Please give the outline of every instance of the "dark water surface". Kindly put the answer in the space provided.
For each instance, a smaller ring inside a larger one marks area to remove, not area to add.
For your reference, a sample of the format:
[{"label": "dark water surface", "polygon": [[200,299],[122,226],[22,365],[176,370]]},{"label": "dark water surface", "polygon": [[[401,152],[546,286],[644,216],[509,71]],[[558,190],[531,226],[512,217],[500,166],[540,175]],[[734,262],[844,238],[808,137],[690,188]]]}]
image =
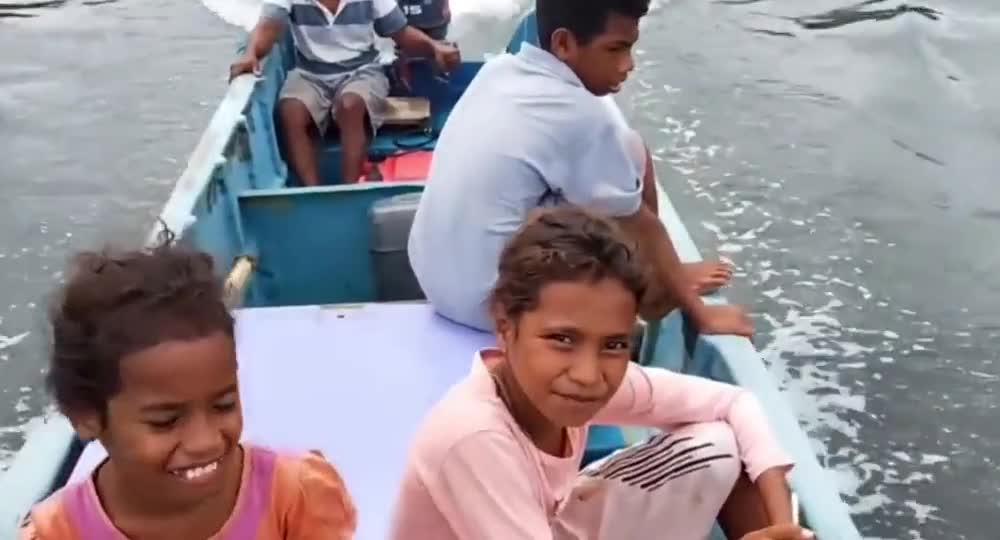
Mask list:
[{"label": "dark water surface", "polygon": [[[1000,513],[1000,422],[996,421],[1000,375],[1000,251],[993,248],[1000,233],[1000,66],[992,56],[1000,47],[1000,6],[987,0],[906,4],[878,1],[854,5],[838,0],[677,0],[659,3],[644,25],[638,69],[620,101],[626,114],[653,147],[661,179],[703,251],[731,258],[741,270],[730,297],[754,308],[759,332],[756,340],[853,507],[864,534],[872,538],[996,539],[992,518]],[[223,91],[226,67],[241,33],[192,0],[67,1],[27,10],[0,0],[0,340],[0,468],[22,441],[22,432],[46,404],[40,385],[43,308],[69,251],[109,241],[139,242],[165,198]],[[512,21],[481,17],[463,20],[462,45],[476,52],[506,40]],[[205,0],[214,9],[252,19],[253,0]],[[452,0],[456,11],[495,10],[502,0]]]},{"label": "dark water surface", "polygon": [[71,250],[112,242],[132,244],[142,241],[226,87],[227,65],[239,35],[194,1],[67,2],[57,8],[15,9],[0,0],[0,292],[0,450],[0,466],[21,443],[24,424],[37,415],[46,402],[41,383],[44,307]]},{"label": "dark water surface", "polygon": [[1000,4],[940,3],[898,8],[899,3],[871,2],[848,9],[836,1],[704,2],[684,0],[664,6],[644,27],[639,68],[623,102],[628,115],[651,139],[662,180],[700,246],[732,259],[742,271],[731,297],[752,307],[757,314],[757,344],[786,388],[828,465],[834,469],[866,535],[887,538],[998,538],[990,519],[1000,513],[1000,476],[994,463],[1000,454],[1000,424],[997,420],[1000,334],[1000,253],[993,247],[1000,232],[1000,101],[1000,68],[988,58],[1000,43]]}]

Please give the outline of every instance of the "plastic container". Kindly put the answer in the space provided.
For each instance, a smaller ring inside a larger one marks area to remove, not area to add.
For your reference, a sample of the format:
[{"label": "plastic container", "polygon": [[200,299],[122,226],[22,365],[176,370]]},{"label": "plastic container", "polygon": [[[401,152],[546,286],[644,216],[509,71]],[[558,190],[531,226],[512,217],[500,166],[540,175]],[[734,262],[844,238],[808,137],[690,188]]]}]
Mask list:
[{"label": "plastic container", "polygon": [[407,250],[408,239],[421,194],[416,192],[394,196],[380,201],[374,204],[370,212],[370,221],[372,229],[370,253],[372,260],[377,302],[416,300],[423,300],[425,296],[417,281],[409,261]]}]

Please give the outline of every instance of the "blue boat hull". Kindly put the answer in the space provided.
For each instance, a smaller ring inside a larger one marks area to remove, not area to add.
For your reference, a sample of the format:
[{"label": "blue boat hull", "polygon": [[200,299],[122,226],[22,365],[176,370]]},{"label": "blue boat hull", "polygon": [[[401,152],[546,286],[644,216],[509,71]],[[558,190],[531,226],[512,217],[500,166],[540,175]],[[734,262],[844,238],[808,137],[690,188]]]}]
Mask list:
[{"label": "blue boat hull", "polygon": [[[246,75],[235,80],[209,123],[148,239],[153,243],[164,227],[178,234],[183,241],[211,253],[224,274],[238,261],[248,261],[253,271],[249,282],[237,291],[237,303],[247,310],[279,306],[325,306],[375,302],[376,294],[372,257],[371,207],[382,199],[422,190],[422,182],[341,184],[300,188],[281,157],[273,111],[278,91],[292,62],[291,43],[286,39],[266,58],[262,81]],[[741,385],[751,390],[762,402],[774,427],[798,465],[790,478],[807,522],[823,540],[853,540],[860,537],[830,475],[819,463],[806,436],[750,342],[741,338],[696,336],[678,313],[649,325],[640,356],[640,362]],[[64,418],[56,415],[29,435],[27,444],[0,481],[0,539],[9,538],[29,506],[63,485],[74,469],[85,470],[78,462],[83,447]],[[418,70],[415,90],[431,100],[434,129],[439,129],[455,101],[482,64],[469,61],[447,83]],[[597,457],[648,434],[646,430],[600,427],[593,429],[587,458]],[[660,192],[661,216],[685,261],[701,258],[665,193]],[[415,140],[389,132],[373,142],[373,156],[386,155],[414,147],[433,149],[433,137]],[[320,169],[325,178],[336,178],[339,170],[339,147],[329,140],[319,152]],[[515,52],[523,41],[535,42],[534,14],[528,13],[507,48]],[[343,437],[354,437],[357,447],[377,443],[377,427],[370,433],[339,433]],[[392,340],[394,328],[383,327],[355,340]],[[296,388],[272,389],[274,399]],[[617,108],[609,101],[609,113],[621,116]],[[393,497],[389,492],[371,496]],[[362,519],[387,519],[384,515],[366,518]],[[717,295],[708,301],[723,302]]]}]

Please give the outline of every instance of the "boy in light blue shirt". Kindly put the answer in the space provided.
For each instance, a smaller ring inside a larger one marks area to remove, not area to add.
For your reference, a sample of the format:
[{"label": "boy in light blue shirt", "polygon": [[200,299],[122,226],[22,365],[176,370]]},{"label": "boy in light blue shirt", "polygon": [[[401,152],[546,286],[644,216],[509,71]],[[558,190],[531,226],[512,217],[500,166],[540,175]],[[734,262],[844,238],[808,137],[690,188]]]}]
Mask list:
[{"label": "boy in light blue shirt", "polygon": [[484,330],[490,330],[488,297],[496,279],[498,257],[504,245],[536,207],[564,204],[586,207],[614,218],[639,246],[650,267],[650,290],[641,308],[644,319],[659,318],[677,306],[686,311],[702,333],[751,334],[753,329],[743,310],[735,306],[706,306],[698,294],[724,285],[731,277],[728,265],[716,262],[682,265],[658,216],[654,173],[648,151],[635,132],[622,130],[599,98],[618,91],[632,69],[631,47],[638,40],[638,20],[647,13],[649,0],[538,0],[536,6],[541,48],[525,43],[518,55],[504,55],[486,64],[460,99],[440,135],[428,179],[412,229],[408,249],[412,267],[425,294],[438,312],[452,320]]}]

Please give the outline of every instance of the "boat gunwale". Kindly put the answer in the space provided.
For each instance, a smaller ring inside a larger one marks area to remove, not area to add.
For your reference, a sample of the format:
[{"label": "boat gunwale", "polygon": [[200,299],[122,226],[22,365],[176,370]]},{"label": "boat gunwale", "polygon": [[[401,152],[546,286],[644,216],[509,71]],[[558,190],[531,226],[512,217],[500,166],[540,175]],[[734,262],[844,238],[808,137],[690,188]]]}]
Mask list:
[{"label": "boat gunwale", "polygon": [[214,171],[226,162],[225,152],[231,141],[237,134],[239,126],[246,122],[245,112],[250,102],[259,79],[256,75],[244,74],[233,79],[191,154],[184,170],[180,175],[164,206],[146,239],[146,246],[153,246],[159,243],[161,234],[166,230],[180,238],[195,219],[193,212],[199,199],[206,191],[212,179]]}]

